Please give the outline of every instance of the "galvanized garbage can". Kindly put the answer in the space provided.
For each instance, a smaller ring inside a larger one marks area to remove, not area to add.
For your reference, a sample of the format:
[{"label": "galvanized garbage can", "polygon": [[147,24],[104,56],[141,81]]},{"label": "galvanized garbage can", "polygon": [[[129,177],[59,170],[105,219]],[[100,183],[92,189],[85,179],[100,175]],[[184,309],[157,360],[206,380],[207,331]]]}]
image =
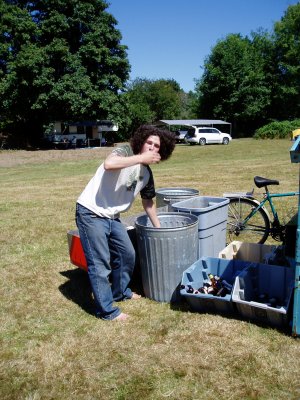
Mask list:
[{"label": "galvanized garbage can", "polygon": [[180,285],[183,271],[195,262],[198,258],[198,219],[195,215],[173,212],[163,212],[157,214],[161,224],[161,228],[157,228],[153,227],[148,216],[144,215],[137,218],[135,223],[137,239],[137,246],[139,255],[143,289],[146,297],[161,302],[176,302],[180,300]]},{"label": "galvanized garbage can", "polygon": [[156,192],[156,206],[157,208],[161,207],[165,207],[165,211],[172,211],[171,205],[176,202],[179,202],[199,195],[199,191],[195,189],[182,187],[176,187],[174,188],[166,188],[158,189]]}]

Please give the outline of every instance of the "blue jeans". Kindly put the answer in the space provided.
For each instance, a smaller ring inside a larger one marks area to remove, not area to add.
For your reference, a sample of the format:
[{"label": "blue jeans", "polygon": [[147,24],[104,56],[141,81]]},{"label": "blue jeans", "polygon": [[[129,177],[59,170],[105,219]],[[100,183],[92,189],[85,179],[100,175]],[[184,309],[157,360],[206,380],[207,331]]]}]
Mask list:
[{"label": "blue jeans", "polygon": [[117,317],[121,312],[119,308],[113,305],[113,301],[120,301],[132,298],[132,292],[128,285],[132,276],[135,263],[135,251],[132,244],[125,227],[119,219],[111,219],[99,217],[91,211],[77,203],[76,206],[76,222],[79,232],[80,238],[88,266],[88,273],[95,301],[96,309],[96,314],[100,319],[111,320]]}]

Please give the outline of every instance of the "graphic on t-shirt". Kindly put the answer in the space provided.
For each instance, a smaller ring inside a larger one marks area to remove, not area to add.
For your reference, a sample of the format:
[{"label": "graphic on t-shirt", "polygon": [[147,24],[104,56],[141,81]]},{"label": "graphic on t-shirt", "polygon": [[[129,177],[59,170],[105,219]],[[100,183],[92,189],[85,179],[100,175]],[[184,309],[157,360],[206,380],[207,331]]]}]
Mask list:
[{"label": "graphic on t-shirt", "polygon": [[136,188],[138,176],[137,177],[136,171],[133,171],[129,176],[126,185],[127,190],[134,192],[135,188]]},{"label": "graphic on t-shirt", "polygon": [[143,180],[143,176],[140,176],[140,172],[135,170],[136,171],[132,171],[132,172],[129,176],[126,185],[127,190],[130,191],[134,192],[137,184],[138,180],[141,181]]}]

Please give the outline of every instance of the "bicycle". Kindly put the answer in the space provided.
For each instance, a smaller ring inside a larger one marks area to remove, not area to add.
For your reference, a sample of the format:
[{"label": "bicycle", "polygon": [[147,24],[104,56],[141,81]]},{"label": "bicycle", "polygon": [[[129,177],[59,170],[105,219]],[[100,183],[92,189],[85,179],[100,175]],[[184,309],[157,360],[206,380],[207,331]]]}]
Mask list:
[{"label": "bicycle", "polygon": [[[235,240],[263,244],[270,235],[275,241],[285,242],[286,223],[281,223],[276,209],[272,199],[286,197],[299,196],[299,192],[273,193],[269,192],[268,186],[275,185],[279,185],[279,181],[271,179],[255,176],[254,181],[257,188],[265,188],[265,192],[262,201],[256,200],[253,195],[254,191],[246,193],[240,193],[224,194],[225,197],[229,198],[227,229],[227,242],[229,243]],[[273,219],[271,220],[269,213],[265,206],[267,202],[269,204]]]}]

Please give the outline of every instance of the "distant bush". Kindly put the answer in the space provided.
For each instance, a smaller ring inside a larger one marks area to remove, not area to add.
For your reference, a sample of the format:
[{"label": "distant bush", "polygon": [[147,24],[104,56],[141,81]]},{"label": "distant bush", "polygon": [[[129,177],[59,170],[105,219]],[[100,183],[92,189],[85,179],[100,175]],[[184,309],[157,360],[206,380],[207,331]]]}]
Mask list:
[{"label": "distant bush", "polygon": [[289,121],[275,121],[263,126],[255,131],[255,133],[253,137],[256,139],[272,139],[276,138],[278,139],[291,138],[292,134],[292,131],[295,129],[300,128],[300,119],[295,119],[297,120]]}]

